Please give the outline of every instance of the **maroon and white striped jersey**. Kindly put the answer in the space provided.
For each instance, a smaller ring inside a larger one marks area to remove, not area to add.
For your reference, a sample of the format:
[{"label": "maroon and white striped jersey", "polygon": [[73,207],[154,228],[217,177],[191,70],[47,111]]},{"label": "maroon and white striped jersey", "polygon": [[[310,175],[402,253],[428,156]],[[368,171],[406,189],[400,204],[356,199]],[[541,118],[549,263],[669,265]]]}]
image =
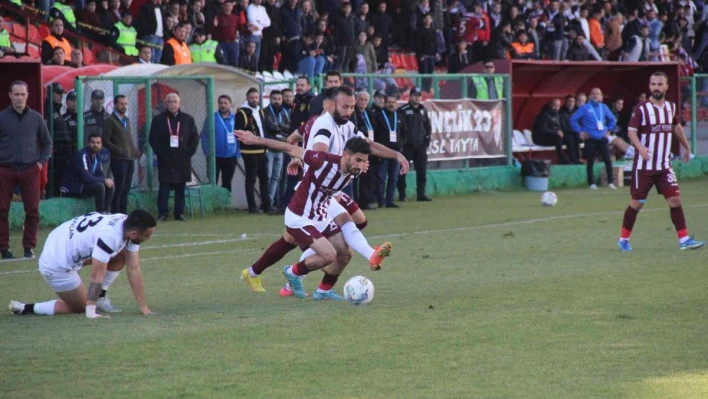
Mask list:
[{"label": "maroon and white striped jersey", "polygon": [[326,219],[330,203],[333,196],[349,184],[357,176],[345,173],[340,167],[341,156],[319,151],[306,150],[303,159],[304,164],[308,166],[297,188],[293,197],[288,205],[289,210],[299,216],[315,221],[322,221]]},{"label": "maroon and white striped jersey", "polygon": [[665,101],[664,106],[660,108],[648,101],[645,101],[635,106],[632,112],[628,128],[636,130],[640,141],[650,152],[650,159],[646,161],[642,159],[640,154],[637,151],[634,158],[634,166],[635,170],[657,171],[663,170],[671,168],[671,156],[672,134],[673,127],[679,124],[678,111],[677,105],[673,102]]}]

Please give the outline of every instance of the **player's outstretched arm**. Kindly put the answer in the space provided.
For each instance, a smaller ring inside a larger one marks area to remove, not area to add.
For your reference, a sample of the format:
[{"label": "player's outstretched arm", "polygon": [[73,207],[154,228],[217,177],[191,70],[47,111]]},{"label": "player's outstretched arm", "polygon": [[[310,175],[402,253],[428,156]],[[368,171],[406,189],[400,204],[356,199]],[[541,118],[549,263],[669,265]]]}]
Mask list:
[{"label": "player's outstretched arm", "polygon": [[100,261],[96,258],[92,258],[92,264],[91,277],[87,295],[85,310],[86,317],[91,319],[101,317],[111,318],[109,316],[99,315],[96,311],[96,304],[102,291],[102,285],[107,269],[107,263]]},{"label": "player's outstretched arm", "polygon": [[296,145],[301,141],[302,137],[299,132],[296,129],[292,134],[287,137],[286,142],[291,145]]},{"label": "player's outstretched arm", "polygon": [[126,264],[128,280],[137,302],[140,310],[143,315],[148,315],[152,313],[146,305],[144,284],[139,259],[139,252],[134,252],[126,251]]},{"label": "player's outstretched arm", "polygon": [[406,174],[409,168],[409,164],[406,158],[400,153],[380,144],[370,140],[369,142],[371,146],[372,151],[372,155],[382,158],[391,159],[397,160],[401,166],[400,174]]},{"label": "player's outstretched arm", "polygon": [[256,145],[263,146],[276,151],[286,152],[294,158],[303,159],[305,151],[303,148],[275,140],[267,139],[253,135],[250,131],[236,130],[233,132],[239,140],[245,144],[250,145]]}]

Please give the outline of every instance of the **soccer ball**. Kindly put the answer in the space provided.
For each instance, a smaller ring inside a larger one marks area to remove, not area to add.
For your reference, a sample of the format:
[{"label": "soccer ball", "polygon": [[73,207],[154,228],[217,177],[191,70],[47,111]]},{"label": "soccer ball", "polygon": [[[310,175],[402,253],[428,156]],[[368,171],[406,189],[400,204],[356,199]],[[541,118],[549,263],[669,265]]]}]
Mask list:
[{"label": "soccer ball", "polygon": [[558,201],[556,194],[552,192],[548,191],[542,194],[541,198],[541,202],[544,207],[552,207],[556,205]]},{"label": "soccer ball", "polygon": [[344,286],[344,295],[349,303],[355,305],[366,304],[372,301],[374,294],[374,285],[369,279],[363,276],[354,276],[347,281]]}]

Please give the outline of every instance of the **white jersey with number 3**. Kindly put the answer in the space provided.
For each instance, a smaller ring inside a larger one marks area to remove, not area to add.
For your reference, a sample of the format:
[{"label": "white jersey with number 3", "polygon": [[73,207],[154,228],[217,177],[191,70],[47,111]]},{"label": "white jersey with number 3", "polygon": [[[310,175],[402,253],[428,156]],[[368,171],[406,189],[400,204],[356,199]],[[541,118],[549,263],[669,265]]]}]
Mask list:
[{"label": "white jersey with number 3", "polygon": [[66,222],[54,229],[48,236],[39,260],[39,270],[54,271],[64,271],[79,270],[85,261],[92,258],[107,263],[125,248],[131,252],[139,251],[139,245],[124,239],[123,225],[128,215],[120,214],[111,214],[89,213]]}]

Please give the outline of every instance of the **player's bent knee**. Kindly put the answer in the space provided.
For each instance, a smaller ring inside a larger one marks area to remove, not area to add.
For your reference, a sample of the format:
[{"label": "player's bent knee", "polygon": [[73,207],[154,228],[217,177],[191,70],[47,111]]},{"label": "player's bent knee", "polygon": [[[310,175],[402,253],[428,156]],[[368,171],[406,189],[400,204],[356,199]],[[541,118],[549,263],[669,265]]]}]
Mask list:
[{"label": "player's bent knee", "polygon": [[347,213],[345,212],[337,216],[336,216],[334,220],[336,224],[340,227],[344,226],[347,223],[352,221],[352,217]]},{"label": "player's bent knee", "polygon": [[673,208],[680,207],[682,206],[681,200],[679,196],[675,196],[667,199],[669,206]]}]

